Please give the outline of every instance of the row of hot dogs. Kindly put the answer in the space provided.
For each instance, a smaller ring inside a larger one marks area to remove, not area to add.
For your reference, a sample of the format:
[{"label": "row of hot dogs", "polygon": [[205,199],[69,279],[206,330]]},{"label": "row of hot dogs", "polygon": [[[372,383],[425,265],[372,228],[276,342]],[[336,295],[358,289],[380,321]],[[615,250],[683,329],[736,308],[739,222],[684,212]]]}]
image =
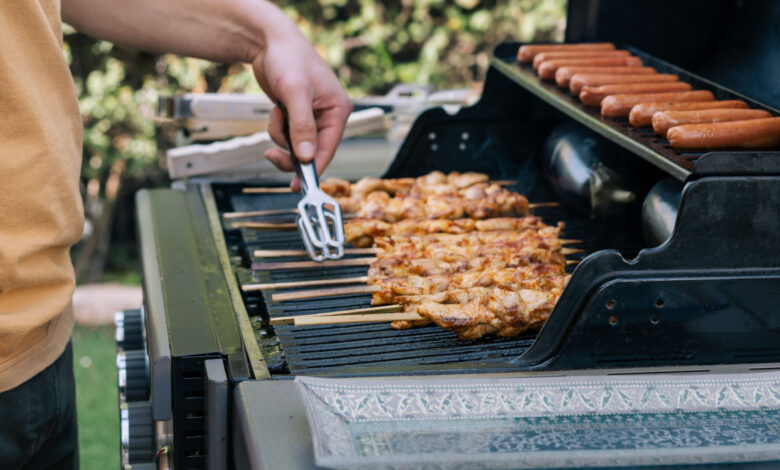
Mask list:
[{"label": "row of hot dogs", "polygon": [[633,127],[653,127],[654,131],[669,140],[671,146],[680,149],[742,148],[773,148],[780,145],[780,117],[774,117],[765,110],[752,109],[742,100],[715,100],[713,93],[707,90],[693,90],[691,85],[680,81],[677,75],[660,73],[654,68],[644,66],[640,58],[633,56],[628,50],[617,50],[612,43],[584,43],[580,44],[546,44],[524,45],[518,50],[518,62],[532,64],[541,79],[555,81],[558,86],[569,89],[586,106],[601,108],[601,116],[609,118],[627,117]]}]

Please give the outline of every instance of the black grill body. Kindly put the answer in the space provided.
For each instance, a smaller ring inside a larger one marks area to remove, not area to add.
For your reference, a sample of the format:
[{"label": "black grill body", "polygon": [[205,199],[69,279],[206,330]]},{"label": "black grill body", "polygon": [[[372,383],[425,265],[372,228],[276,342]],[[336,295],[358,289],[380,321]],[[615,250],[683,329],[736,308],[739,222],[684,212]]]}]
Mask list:
[{"label": "black grill body", "polygon": [[[647,130],[630,128],[626,119],[602,119],[597,111],[582,107],[574,96],[539,81],[513,60],[519,44],[499,45],[480,103],[453,116],[438,108],[421,114],[387,173],[388,177],[417,176],[432,171],[483,171],[495,179],[511,179],[531,201],[556,201],[557,195],[540,170],[540,156],[546,136],[563,125],[580,126],[591,132],[602,158],[637,195],[637,202],[605,220],[587,216],[566,205],[536,211],[549,223],[565,220],[567,237],[581,239],[588,256],[576,270],[567,289],[540,334],[511,339],[486,338],[479,341],[461,341],[434,326],[397,332],[382,324],[310,327],[276,326],[268,336],[279,342],[279,364],[273,371],[283,374],[359,375],[458,372],[657,367],[780,362],[780,330],[772,319],[779,290],[780,256],[774,249],[780,241],[780,152],[679,152]],[[685,182],[676,228],[670,240],[657,248],[648,248],[640,235],[639,204],[651,186],[668,175]],[[368,307],[370,295],[280,302],[271,301],[272,292],[263,292],[255,314],[267,318]],[[232,235],[243,242],[244,266],[268,260],[253,258],[254,249],[302,248],[296,232],[259,232],[245,229]],[[243,282],[279,282],[365,275],[365,268],[337,268],[245,273]],[[698,88],[711,89],[719,99],[745,99],[753,106],[777,113],[774,109],[640,51],[634,50],[647,64],[678,75]],[[235,186],[220,186],[232,210],[243,211],[295,206],[296,195],[242,195]]]}]

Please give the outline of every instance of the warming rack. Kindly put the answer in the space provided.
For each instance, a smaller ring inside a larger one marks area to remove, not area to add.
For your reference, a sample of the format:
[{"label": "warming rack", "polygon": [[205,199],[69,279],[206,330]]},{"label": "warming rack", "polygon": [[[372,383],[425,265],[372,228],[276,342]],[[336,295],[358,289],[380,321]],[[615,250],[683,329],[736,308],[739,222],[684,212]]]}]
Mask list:
[{"label": "warming rack", "polygon": [[[692,171],[696,161],[705,151],[679,150],[672,148],[667,140],[656,135],[651,128],[635,128],[630,125],[627,118],[603,118],[598,108],[584,106],[578,98],[565,89],[560,88],[553,82],[540,79],[535,72],[531,64],[519,64],[515,55],[520,44],[513,43],[500,46],[492,60],[492,65],[506,76],[532,94],[583,125],[627,149],[681,181],[685,181]],[[711,90],[717,100],[739,99],[745,101],[752,108],[766,110],[776,116],[780,115],[779,111],[701,77],[630,46],[621,46],[641,59],[644,65],[656,68],[659,73],[669,73],[678,75],[681,81],[691,84],[694,89]]]}]

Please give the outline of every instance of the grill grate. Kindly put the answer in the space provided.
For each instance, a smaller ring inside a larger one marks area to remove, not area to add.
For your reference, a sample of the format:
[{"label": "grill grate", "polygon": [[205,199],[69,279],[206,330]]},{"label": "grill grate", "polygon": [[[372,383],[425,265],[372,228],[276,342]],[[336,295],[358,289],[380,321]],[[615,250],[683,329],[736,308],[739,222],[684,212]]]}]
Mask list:
[{"label": "grill grate", "polygon": [[[511,338],[486,338],[474,341],[459,340],[453,333],[433,325],[405,330],[392,330],[387,323],[295,327],[288,325],[275,326],[274,331],[284,356],[286,368],[291,374],[316,373],[333,373],[338,374],[369,373],[373,370],[390,373],[396,368],[407,373],[417,368],[420,372],[446,369],[449,364],[461,370],[478,367],[493,366],[498,369],[508,366],[510,360],[523,354],[532,344],[536,335],[532,334]],[[276,302],[270,300],[274,290],[261,292],[269,318],[368,307],[372,295],[366,294]],[[250,263],[268,261],[268,258],[255,258],[253,252],[257,249],[302,249],[303,245],[296,231],[268,230],[264,231],[241,229],[247,258]],[[252,279],[241,279],[242,282],[280,282],[362,276],[367,273],[367,267],[341,267],[337,268],[289,270],[253,273]],[[297,195],[265,195],[261,196],[237,194],[230,198],[235,211],[263,210],[272,208],[295,207]],[[299,257],[288,260],[302,260],[307,258]],[[227,221],[225,228],[230,229]]]}]

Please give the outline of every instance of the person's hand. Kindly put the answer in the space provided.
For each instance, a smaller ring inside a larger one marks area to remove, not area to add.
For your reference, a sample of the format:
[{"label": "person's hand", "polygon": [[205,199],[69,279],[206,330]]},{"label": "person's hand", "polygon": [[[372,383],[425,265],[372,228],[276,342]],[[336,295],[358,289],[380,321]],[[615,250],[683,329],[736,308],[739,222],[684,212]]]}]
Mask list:
[{"label": "person's hand", "polygon": [[[251,62],[259,84],[272,100],[282,102],[287,109],[289,118],[291,142],[297,156],[303,162],[314,162],[319,175],[331,160],[341,139],[346,121],[352,110],[352,104],[332,71],[288,18],[280,16],[275,23],[273,30],[266,33],[266,48]],[[274,141],[281,147],[286,148],[287,144],[283,132],[283,117],[280,109],[276,106],[271,113],[269,133]],[[265,157],[285,172],[294,170],[289,153],[281,148],[267,150]],[[301,188],[297,176],[290,185],[295,192]]]}]

